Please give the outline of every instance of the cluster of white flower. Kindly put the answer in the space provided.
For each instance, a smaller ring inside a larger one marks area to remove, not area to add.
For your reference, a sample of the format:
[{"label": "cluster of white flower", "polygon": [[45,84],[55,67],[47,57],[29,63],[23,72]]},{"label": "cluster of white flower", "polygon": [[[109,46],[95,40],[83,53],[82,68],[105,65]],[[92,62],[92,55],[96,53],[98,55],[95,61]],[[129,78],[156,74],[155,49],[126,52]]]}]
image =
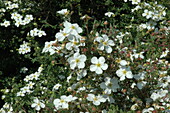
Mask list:
[{"label": "cluster of white flower", "polygon": [[6,102],[0,110],[0,113],[13,113],[13,109],[11,104],[7,103]]},{"label": "cluster of white flower", "polygon": [[[81,33],[82,33],[82,28],[80,28],[78,24],[72,24],[67,21],[65,21],[63,25],[64,25],[64,29],[62,30],[59,31],[61,32],[56,33],[55,38],[56,36],[56,40],[55,41],[45,42],[45,47],[44,47],[42,52],[44,53],[45,52],[50,52],[50,55],[53,55],[55,53],[60,53],[61,50],[64,54],[64,50],[63,52],[62,50],[65,48],[70,51],[71,50],[77,51],[77,52],[79,51],[79,47],[81,46],[85,46],[84,42],[83,44],[84,39],[78,34]],[[63,43],[64,44],[59,44],[59,42]],[[65,45],[65,41],[67,42]],[[62,54],[60,54],[60,55],[64,55]]]},{"label": "cluster of white flower", "polygon": [[5,1],[6,9],[10,9],[10,10],[15,8],[19,8],[19,4],[17,2],[16,4],[14,0],[14,3],[10,1]]},{"label": "cluster of white flower", "polygon": [[49,42],[45,42],[45,46],[42,51],[42,53],[50,52],[50,55],[52,55],[57,52],[58,52],[63,48],[59,46],[57,47],[52,45],[56,43],[56,41],[51,41]]},{"label": "cluster of white flower", "polygon": [[15,21],[15,26],[19,27],[21,25],[25,25],[29,23],[33,20],[33,15],[26,15],[24,19],[21,19],[24,17],[22,15],[16,12],[15,12],[11,14],[11,19],[14,19]]},{"label": "cluster of white flower", "polygon": [[34,37],[37,36],[39,37],[46,36],[46,35],[45,31],[40,30],[36,28],[34,28],[34,29],[30,31],[27,35],[28,36]]},{"label": "cluster of white flower", "polygon": [[133,61],[135,57],[135,59],[144,59],[144,54],[143,56],[144,52],[136,53],[137,50],[134,49],[133,51],[134,53],[130,55],[131,60]]},{"label": "cluster of white flower", "polygon": [[161,99],[161,98],[166,96],[167,95],[169,91],[167,90],[159,89],[161,90],[157,90],[152,93],[150,97],[151,99],[152,97],[153,101],[158,100],[156,99]]},{"label": "cluster of white flower", "polygon": [[34,85],[36,84],[32,81],[34,80],[38,80],[41,73],[43,69],[41,65],[38,69],[38,71],[32,74],[28,75],[24,78],[24,81],[28,83],[23,87],[19,89],[21,90],[18,92],[17,91],[17,96],[26,96],[24,95],[29,94],[33,92],[33,90],[32,90]]},{"label": "cluster of white flower", "polygon": [[73,97],[72,95],[66,96],[67,95],[63,95],[59,98],[61,99],[54,99],[53,103],[55,106],[56,111],[57,110],[62,109],[68,109],[69,107],[69,103],[70,103],[77,99],[77,97]]},{"label": "cluster of white flower", "polygon": [[146,6],[148,9],[145,9],[143,14],[141,15],[143,16],[147,18],[145,19],[151,19],[155,21],[158,21],[163,19],[166,15],[165,7],[161,6],[162,5],[157,5],[157,2],[156,2],[153,10],[148,10],[149,8],[154,7],[149,4],[146,5]]},{"label": "cluster of white flower", "polygon": [[23,41],[23,43],[24,44],[20,45],[19,51],[18,49],[19,53],[19,54],[23,54],[27,53],[31,51],[31,47],[30,47],[28,42]]}]

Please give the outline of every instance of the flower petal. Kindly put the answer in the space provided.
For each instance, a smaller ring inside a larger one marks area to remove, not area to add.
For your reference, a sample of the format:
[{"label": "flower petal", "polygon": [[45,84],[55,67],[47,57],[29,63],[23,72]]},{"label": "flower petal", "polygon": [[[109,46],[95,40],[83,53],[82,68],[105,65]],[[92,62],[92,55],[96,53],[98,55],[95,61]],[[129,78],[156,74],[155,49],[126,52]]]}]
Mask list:
[{"label": "flower petal", "polygon": [[96,64],[98,63],[98,61],[97,57],[93,57],[91,60],[91,63]]},{"label": "flower petal", "polygon": [[102,65],[105,61],[105,58],[104,57],[100,57],[99,60],[99,61]]},{"label": "flower petal", "polygon": [[97,66],[95,65],[91,65],[90,67],[90,71],[95,71],[97,68]]},{"label": "flower petal", "polygon": [[84,68],[85,67],[85,63],[84,62],[80,62],[76,65],[78,65],[78,68]]},{"label": "flower petal", "polygon": [[102,74],[103,72],[103,71],[100,67],[96,67],[98,68],[94,71],[98,74]]},{"label": "flower petal", "polygon": [[101,67],[104,71],[105,70],[108,68],[108,65],[106,64],[102,64]]}]

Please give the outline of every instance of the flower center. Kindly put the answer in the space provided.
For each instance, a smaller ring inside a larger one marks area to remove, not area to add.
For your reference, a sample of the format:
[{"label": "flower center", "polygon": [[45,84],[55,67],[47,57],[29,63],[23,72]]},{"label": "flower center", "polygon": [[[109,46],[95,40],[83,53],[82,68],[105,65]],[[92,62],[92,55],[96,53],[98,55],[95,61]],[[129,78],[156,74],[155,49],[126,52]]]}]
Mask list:
[{"label": "flower center", "polygon": [[106,47],[107,43],[108,42],[103,42],[103,46],[104,44]]},{"label": "flower center", "polygon": [[111,87],[112,85],[112,83],[109,83],[108,86]]},{"label": "flower center", "polygon": [[123,70],[123,74],[126,74],[128,72],[125,70]]},{"label": "flower center", "polygon": [[63,36],[66,36],[67,34],[68,33],[63,33]]},{"label": "flower center", "polygon": [[75,26],[71,26],[71,29],[75,29]]},{"label": "flower center", "polygon": [[95,101],[97,101],[99,99],[95,97],[95,98],[92,99]]},{"label": "flower center", "polygon": [[77,63],[81,61],[78,59],[75,60],[76,64]]},{"label": "flower center", "polygon": [[72,43],[75,45],[79,44],[75,41]]},{"label": "flower center", "polygon": [[102,65],[99,63],[95,65],[98,67],[100,67]]},{"label": "flower center", "polygon": [[37,105],[40,106],[40,102],[38,102]]},{"label": "flower center", "polygon": [[61,99],[60,102],[62,103],[66,102],[65,101]]}]

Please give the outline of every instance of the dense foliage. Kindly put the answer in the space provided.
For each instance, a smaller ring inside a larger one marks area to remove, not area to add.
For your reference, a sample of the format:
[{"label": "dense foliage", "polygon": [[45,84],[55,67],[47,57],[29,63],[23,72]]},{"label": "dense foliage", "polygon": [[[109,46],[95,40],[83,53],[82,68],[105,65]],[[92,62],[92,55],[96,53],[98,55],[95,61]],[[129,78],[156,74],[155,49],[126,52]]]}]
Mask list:
[{"label": "dense foliage", "polygon": [[170,55],[168,55],[170,47],[170,2],[163,0],[155,1],[157,0],[10,0],[0,0],[0,59],[0,87],[2,96],[2,100],[0,112],[4,113],[35,112],[84,113],[115,113],[119,112],[124,113],[128,113],[139,112],[137,113],[163,112],[167,113],[170,112],[170,97],[169,93],[170,89],[169,85],[170,81]]}]

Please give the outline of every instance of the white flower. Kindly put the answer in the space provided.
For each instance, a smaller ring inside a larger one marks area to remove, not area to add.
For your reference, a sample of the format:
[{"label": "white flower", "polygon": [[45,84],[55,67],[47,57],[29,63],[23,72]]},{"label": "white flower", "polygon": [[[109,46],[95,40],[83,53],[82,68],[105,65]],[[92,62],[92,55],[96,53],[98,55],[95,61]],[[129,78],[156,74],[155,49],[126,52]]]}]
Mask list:
[{"label": "white flower", "polygon": [[53,104],[54,104],[56,109],[58,110],[59,109],[68,109],[69,106],[68,103],[77,99],[77,97],[73,97],[72,95],[66,96],[67,95],[63,95],[59,98],[61,99],[54,99]]},{"label": "white flower", "polygon": [[71,34],[68,38],[69,41],[71,41],[66,44],[66,49],[71,50],[73,49],[71,48],[73,48],[77,49],[80,45],[80,43],[79,38],[76,37],[72,35]]},{"label": "white flower", "polygon": [[46,36],[46,35],[45,31],[43,31],[39,30],[37,36],[39,37]]},{"label": "white flower", "polygon": [[68,63],[69,61],[70,67],[71,69],[75,69],[75,67],[79,67],[77,68],[81,69],[85,67],[85,63],[84,63],[86,60],[87,59],[85,55],[84,54],[82,55],[78,54],[80,53],[75,53],[72,57],[68,58]]},{"label": "white flower", "polygon": [[41,75],[40,74],[39,72],[36,72],[30,75],[32,79],[38,80],[40,78],[37,78]]},{"label": "white flower", "polygon": [[25,93],[21,92],[23,91],[18,91],[20,92],[17,92],[17,96],[25,96]]},{"label": "white flower", "polygon": [[141,2],[141,0],[132,0],[132,4],[137,4]]},{"label": "white flower", "polygon": [[46,36],[46,35],[45,31],[40,30],[36,28],[35,28],[29,32],[28,35],[32,36],[30,37],[38,36],[39,37]]},{"label": "white flower", "polygon": [[37,98],[36,97],[33,101],[35,102],[31,105],[31,107],[36,109],[38,112],[41,108],[45,108],[45,104],[42,102],[44,101],[42,101]]},{"label": "white flower", "polygon": [[143,53],[145,52],[141,52],[139,53],[134,53],[133,55],[136,59],[139,58],[144,59]]},{"label": "white flower", "polygon": [[98,74],[102,74],[103,72],[104,69],[105,71],[108,67],[108,66],[105,62],[105,58],[104,57],[100,57],[98,60],[97,57],[93,57],[91,60],[91,63],[93,63],[90,67],[90,71],[94,71]]},{"label": "white flower", "polygon": [[26,85],[31,89],[32,89],[35,84],[36,83],[30,82]]},{"label": "white flower", "polygon": [[146,108],[142,110],[142,113],[152,113],[153,110],[154,112],[154,108],[152,107],[148,108]]},{"label": "white flower", "polygon": [[22,69],[21,67],[20,73],[26,73],[27,70],[28,72],[28,68],[24,67]]},{"label": "white flower", "polygon": [[87,70],[79,70],[76,72],[77,76],[77,80],[79,81],[79,80],[87,75]]},{"label": "white flower", "polygon": [[66,16],[67,14],[68,16],[69,12],[67,9],[63,9],[59,11],[56,12],[58,13]]},{"label": "white flower", "polygon": [[125,66],[129,63],[125,60],[121,60],[120,63],[121,66]]},{"label": "white flower", "polygon": [[138,88],[141,89],[145,86],[147,82],[145,81],[140,81],[142,82],[138,82],[137,85]]},{"label": "white flower", "polygon": [[53,46],[54,43],[55,45],[56,41],[51,41],[49,42],[45,42],[45,46],[42,51],[42,53],[50,52],[50,55],[53,55],[55,52],[56,54],[56,52],[59,48]]},{"label": "white flower", "polygon": [[24,54],[30,52],[31,50],[30,46],[28,46],[28,42],[23,41],[23,42],[22,46],[21,44],[19,50],[19,54]]},{"label": "white flower", "polygon": [[105,13],[105,16],[111,17],[112,15],[114,18],[115,14],[112,12],[109,12]]},{"label": "white flower", "polygon": [[120,77],[120,81],[121,81],[125,80],[125,76],[126,77],[130,79],[133,78],[133,75],[130,69],[130,67],[121,67],[120,69],[116,71],[117,76]]},{"label": "white flower", "polygon": [[95,40],[100,43],[98,47],[98,49],[103,50],[105,49],[107,53],[111,53],[112,52],[112,48],[109,46],[114,46],[115,45],[113,41],[114,40],[109,40],[108,36],[104,34],[104,35],[101,36],[103,37],[97,37]]},{"label": "white flower", "polygon": [[29,20],[29,21],[33,20],[33,15],[26,15],[25,18],[25,20]]},{"label": "white flower", "polygon": [[162,53],[160,57],[161,58],[166,57],[169,52],[169,49],[165,48],[167,49],[163,52]]},{"label": "white flower", "polygon": [[76,24],[72,24],[67,21],[65,22],[64,23],[64,28],[65,26],[64,31],[73,35],[79,35],[77,34],[82,33],[82,28],[78,26],[80,25]]},{"label": "white flower", "polygon": [[31,92],[29,87],[27,86],[24,87],[20,89],[23,93],[30,93]]},{"label": "white flower", "polygon": [[105,80],[105,82],[102,82],[100,85],[100,86],[102,89],[106,89],[105,92],[107,94],[111,94],[111,91],[116,92],[117,92],[117,89],[121,86],[119,86],[117,78],[114,78],[112,79],[108,77],[106,77]]},{"label": "white flower", "polygon": [[148,19],[152,17],[153,13],[154,12],[149,11],[146,9],[145,9],[143,14],[141,15],[147,18]]},{"label": "white flower", "polygon": [[55,36],[57,40],[61,42],[62,41],[68,36],[69,36],[69,33],[65,31],[67,30],[65,29],[62,31],[61,29],[59,33],[55,33],[57,34]]},{"label": "white flower", "polygon": [[105,102],[107,100],[100,95],[96,96],[93,94],[88,94],[87,99],[88,101],[92,101],[94,105],[98,106],[98,104],[99,106],[101,102]]},{"label": "white flower", "polygon": [[62,85],[58,83],[59,84],[54,85],[53,90],[58,90],[60,86],[61,88]]},{"label": "white flower", "polygon": [[1,26],[5,26],[6,27],[10,26],[10,21],[4,21],[4,23],[1,23]]}]

